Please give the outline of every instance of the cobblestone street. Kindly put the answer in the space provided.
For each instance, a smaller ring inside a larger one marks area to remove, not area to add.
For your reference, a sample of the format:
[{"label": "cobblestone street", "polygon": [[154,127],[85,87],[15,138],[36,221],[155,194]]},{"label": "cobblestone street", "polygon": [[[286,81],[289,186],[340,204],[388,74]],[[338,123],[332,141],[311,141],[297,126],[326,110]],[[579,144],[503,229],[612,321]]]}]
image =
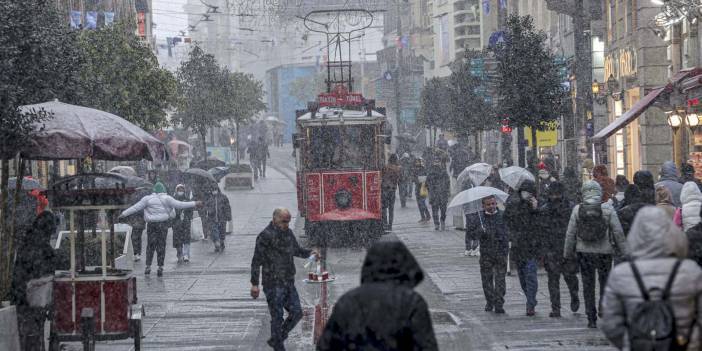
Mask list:
[{"label": "cobblestone street", "polygon": [[[164,277],[143,276],[143,262],[137,263],[139,298],[146,308],[144,348],[148,350],[267,350],[266,340],[269,336],[269,319],[265,299],[252,300],[249,295],[249,267],[256,236],[269,221],[274,207],[288,207],[296,214],[296,196],[293,180],[295,176],[289,149],[272,149],[273,157],[265,179],[258,181],[254,190],[226,192],[231,202],[234,220],[234,233],[227,237],[227,248],[223,254],[215,254],[211,242],[193,243],[190,264],[178,264],[173,249],[168,250]],[[434,232],[432,226],[417,224],[418,215],[414,200],[409,200],[406,208],[396,207],[394,233],[385,235],[382,240],[402,240],[411,250],[425,271],[427,279],[417,288],[428,302],[441,350],[612,350],[599,331],[585,329],[586,320],[583,314],[563,309],[563,319],[548,318],[549,306],[545,272],[540,270],[537,316],[525,317],[525,301],[515,274],[507,277],[506,315],[497,315],[483,311],[484,304],[477,257],[464,257],[463,231]],[[335,301],[342,293],[360,284],[360,269],[365,253],[363,249],[329,249],[328,262],[337,279],[329,288],[330,301]],[[298,287],[306,317],[291,334],[286,346],[288,350],[312,350],[313,309],[319,298],[318,286],[303,284],[302,259],[298,263]],[[97,350],[124,351],[133,349],[130,340],[98,344]],[[302,221],[294,216],[294,227],[301,243],[305,243]],[[570,303],[564,289],[564,307]],[[79,349],[78,344],[72,344],[71,348]]]}]

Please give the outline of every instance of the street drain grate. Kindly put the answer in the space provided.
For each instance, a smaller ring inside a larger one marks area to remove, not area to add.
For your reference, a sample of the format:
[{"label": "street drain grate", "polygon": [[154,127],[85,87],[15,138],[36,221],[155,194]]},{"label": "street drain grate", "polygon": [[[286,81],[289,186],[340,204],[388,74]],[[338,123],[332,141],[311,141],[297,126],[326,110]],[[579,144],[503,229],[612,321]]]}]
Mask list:
[{"label": "street drain grate", "polygon": [[455,325],[459,325],[460,323],[459,319],[454,315],[447,311],[434,311],[430,311],[432,322],[434,324]]}]

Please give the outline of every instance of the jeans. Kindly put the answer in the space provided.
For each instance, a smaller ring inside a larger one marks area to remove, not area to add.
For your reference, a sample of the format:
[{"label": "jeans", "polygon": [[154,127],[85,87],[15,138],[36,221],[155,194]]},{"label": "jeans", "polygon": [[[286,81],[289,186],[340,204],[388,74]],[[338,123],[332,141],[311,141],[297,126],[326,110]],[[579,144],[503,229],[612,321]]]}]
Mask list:
[{"label": "jeans", "polygon": [[219,243],[224,245],[225,237],[225,228],[226,222],[218,222],[212,221],[210,224],[210,230],[211,238],[212,242],[216,245]]},{"label": "jeans", "polygon": [[[263,289],[266,299],[271,317],[271,339],[274,345],[274,350],[284,350],[283,344],[289,333],[297,324],[302,318],[303,314],[298,293],[293,282],[282,285],[268,287],[264,286]],[[283,321],[283,313],[284,309],[288,314],[287,318]]]},{"label": "jeans", "polygon": [[264,158],[263,159],[259,161],[259,167],[260,173],[264,179],[266,176],[266,166],[267,160],[268,159]]},{"label": "jeans", "polygon": [[571,299],[571,302],[579,300],[578,296],[579,284],[577,276],[577,262],[573,260],[563,258],[560,252],[546,254],[544,258],[544,264],[547,272],[549,296],[551,303],[552,311],[559,311],[561,307],[560,298],[560,277],[563,276],[569,291]]},{"label": "jeans", "polygon": [[534,309],[537,304],[536,297],[538,287],[536,259],[532,258],[527,259],[520,259],[515,262],[517,266],[518,274],[520,285],[527,299],[527,309]]},{"label": "jeans", "polygon": [[[432,209],[432,216],[434,220],[434,224],[437,226],[441,223],[445,223],[447,207],[447,201],[437,201],[439,202],[435,202],[431,203]],[[440,211],[440,215],[439,217],[439,213]]]},{"label": "jeans", "polygon": [[132,230],[131,236],[134,253],[136,255],[141,255],[142,251],[142,238],[143,232],[145,228],[141,227],[133,227]]},{"label": "jeans", "polygon": [[182,248],[182,253],[184,257],[188,257],[189,259],[190,253],[190,243],[183,243]]},{"label": "jeans", "polygon": [[254,179],[258,179],[260,171],[260,165],[261,161],[260,160],[251,158],[250,160],[254,175]]},{"label": "jeans", "polygon": [[600,304],[612,263],[612,256],[608,254],[578,253],[578,262],[580,266],[581,276],[583,287],[583,294],[585,305],[585,309],[588,320],[596,320],[597,316],[597,310],[595,294],[595,276],[596,272],[599,285],[599,298]]},{"label": "jeans", "polygon": [[147,243],[146,262],[146,266],[151,266],[153,259],[154,250],[157,255],[157,263],[160,268],[164,265],[167,234],[169,225],[168,222],[153,222],[147,224]]},{"label": "jeans", "polygon": [[415,196],[417,200],[417,204],[420,214],[422,220],[429,220],[431,217],[426,202],[426,198],[421,197],[420,195],[421,187],[421,183],[416,183],[415,186]]},{"label": "jeans", "polygon": [[411,185],[412,183],[408,181],[404,181],[399,183],[399,192],[401,204],[401,207],[405,208],[406,204],[406,199],[411,196],[410,195],[411,189]]},{"label": "jeans", "polygon": [[395,191],[395,189],[389,189],[385,188],[387,189],[382,189],[382,218],[383,224],[386,229],[391,229],[392,227],[394,216]]},{"label": "jeans", "polygon": [[504,304],[504,298],[506,290],[506,283],[505,279],[507,266],[507,256],[496,256],[482,255],[479,260],[482,285],[487,304],[492,306],[501,308]]}]

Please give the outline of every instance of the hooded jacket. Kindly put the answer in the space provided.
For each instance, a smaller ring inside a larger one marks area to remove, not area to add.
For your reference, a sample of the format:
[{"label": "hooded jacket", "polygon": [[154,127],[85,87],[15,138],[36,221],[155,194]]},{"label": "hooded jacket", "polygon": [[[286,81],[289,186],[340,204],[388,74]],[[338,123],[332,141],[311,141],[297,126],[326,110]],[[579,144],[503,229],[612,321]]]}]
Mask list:
[{"label": "hooded jacket", "polygon": [[669,215],[671,219],[673,219],[675,212],[677,208],[672,204],[672,200],[670,192],[668,189],[662,186],[656,186],[656,206],[663,209]]},{"label": "hooded jacket", "polygon": [[536,186],[534,182],[529,180],[524,180],[517,191],[508,200],[505,210],[504,216],[509,232],[510,241],[512,242],[512,252],[516,260],[523,260],[533,258],[539,255],[539,237],[541,228],[539,222],[539,212],[538,208],[534,208],[529,200],[522,198],[521,193],[524,192],[530,193],[532,197],[536,198]]},{"label": "hooded jacket", "polygon": [[[687,240],[680,230],[676,227],[663,210],[652,206],[648,206],[639,211],[627,240],[631,258],[641,275],[645,288],[650,289],[656,287],[663,289],[669,277],[676,259],[686,257]],[[624,263],[616,266],[609,275],[603,298],[602,318],[601,329],[609,340],[618,348],[624,348],[628,342],[626,332],[627,318],[643,300],[642,296],[633,274],[630,264]],[[693,319],[702,312],[702,270],[694,261],[685,259],[680,266],[671,289],[671,300],[676,320],[678,335],[687,336]],[[693,342],[687,350],[700,350],[699,337],[699,324],[697,324],[695,332],[692,337]]]},{"label": "hooded jacket", "polygon": [[687,231],[696,225],[701,222],[700,212],[702,209],[702,193],[695,182],[686,182],[683,186],[681,191],[682,215],[683,230]]},{"label": "hooded jacket", "polygon": [[672,161],[667,161],[661,166],[660,177],[660,181],[654,185],[659,186],[663,186],[667,188],[670,192],[672,197],[672,204],[676,207],[680,207],[681,203],[680,194],[681,196],[682,185],[679,181],[679,176],[677,168]]},{"label": "hooded jacket", "polygon": [[636,184],[641,192],[641,198],[644,203],[647,204],[655,205],[655,191],[654,180],[653,176],[651,172],[646,170],[642,170],[636,172],[633,179],[635,186]]},{"label": "hooded jacket", "polygon": [[637,185],[631,184],[626,187],[623,203],[623,207],[617,211],[617,214],[625,236],[628,234],[637,212],[646,205],[642,200],[642,195]]},{"label": "hooded jacket", "polygon": [[582,204],[576,205],[573,210],[569,222],[565,241],[564,256],[567,258],[572,258],[576,252],[582,253],[611,254],[615,253],[612,243],[616,244],[619,253],[626,254],[627,251],[622,228],[617,215],[610,203],[601,203],[602,190],[597,182],[593,181],[588,181],[582,186],[583,199],[583,203],[588,204],[596,204],[600,203],[603,219],[608,223],[608,231],[601,240],[596,242],[584,241],[577,235],[577,225],[579,218],[579,209]]},{"label": "hooded jacket", "polygon": [[349,291],[339,298],[317,344],[317,351],[333,351],[356,350],[361,351],[438,350],[429,311],[427,304],[420,294],[413,290],[424,278],[424,274],[413,256],[402,242],[396,241],[375,243],[368,251],[361,271],[361,286]]},{"label": "hooded jacket", "polygon": [[196,202],[192,201],[186,202],[177,201],[172,197],[164,193],[154,193],[144,197],[138,202],[121,213],[119,217],[121,218],[126,217],[143,210],[144,214],[144,220],[148,223],[165,222],[170,220],[170,214],[172,209],[187,209],[196,207]]}]

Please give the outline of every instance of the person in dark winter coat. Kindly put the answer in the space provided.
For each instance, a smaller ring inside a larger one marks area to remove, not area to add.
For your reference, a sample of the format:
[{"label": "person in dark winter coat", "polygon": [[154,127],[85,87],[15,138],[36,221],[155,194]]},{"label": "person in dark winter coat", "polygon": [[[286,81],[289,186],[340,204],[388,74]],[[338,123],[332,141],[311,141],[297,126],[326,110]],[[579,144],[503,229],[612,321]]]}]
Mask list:
[{"label": "person in dark winter coat", "polygon": [[511,197],[507,203],[504,216],[506,220],[512,245],[511,249],[513,260],[517,266],[520,284],[527,300],[526,309],[526,315],[531,316],[535,315],[536,295],[538,287],[537,274],[537,265],[536,260],[539,254],[539,240],[540,232],[538,203],[535,182],[528,180],[524,180],[517,191]]},{"label": "person in dark winter coat", "polygon": [[655,205],[655,191],[654,178],[651,172],[646,170],[642,170],[635,172],[633,179],[634,184],[638,187],[641,193],[641,198],[642,202],[646,204]]},{"label": "person in dark winter coat", "polygon": [[385,230],[392,231],[392,226],[394,218],[394,210],[395,196],[397,189],[400,184],[400,180],[402,176],[402,169],[398,162],[397,155],[393,154],[389,158],[388,163],[384,168],[382,173],[381,190],[382,220]]},{"label": "person in dark winter coat", "polygon": [[435,161],[434,163],[430,168],[427,177],[426,182],[428,189],[430,202],[432,210],[432,216],[434,220],[435,230],[445,230],[445,223],[447,207],[450,194],[450,178],[443,164]]},{"label": "person in dark winter coat", "polygon": [[18,329],[20,336],[21,350],[43,350],[44,330],[47,309],[30,306],[27,300],[27,283],[34,279],[40,278],[47,275],[53,275],[56,269],[57,259],[54,251],[50,244],[51,235],[56,232],[57,222],[56,218],[50,211],[43,211],[32,223],[31,228],[26,231],[18,247],[13,270],[10,294],[10,301],[17,306]]},{"label": "person in dark winter coat", "polygon": [[413,290],[425,277],[415,258],[401,241],[377,242],[369,249],[363,264],[361,275],[361,286],[346,292],[337,302],[317,344],[317,351],[373,351],[377,350],[394,351],[406,350],[429,351],[438,350],[437,344],[427,303],[420,294]]},{"label": "person in dark winter coat", "polygon": [[625,192],[624,199],[622,203],[622,208],[617,211],[618,216],[625,236],[627,236],[636,215],[640,209],[647,205],[647,204],[643,202],[642,195],[637,185],[631,184],[626,187]]},{"label": "person in dark winter coat", "polygon": [[[688,253],[688,257],[693,260],[699,265],[702,266],[702,221],[685,232],[688,240],[689,249]],[[700,216],[702,216],[702,212],[701,210]]]},{"label": "person in dark winter coat", "polygon": [[542,237],[544,265],[547,272],[549,293],[552,310],[549,317],[560,317],[561,304],[560,299],[560,278],[562,274],[570,293],[571,309],[575,313],[579,308],[577,266],[577,262],[573,259],[568,260],[563,257],[562,253],[565,243],[565,237],[573,206],[565,197],[563,184],[559,182],[554,182],[550,186],[545,197],[546,201],[540,210],[542,228]]},{"label": "person in dark winter coat", "polygon": [[681,168],[681,176],[680,183],[684,184],[687,182],[693,182],[697,185],[701,192],[702,190],[702,182],[698,179],[695,176],[695,171],[694,166],[688,163],[684,163]]},{"label": "person in dark winter coat", "polygon": [[211,196],[208,196],[205,202],[205,221],[204,223],[209,230],[210,237],[212,240],[215,248],[215,252],[219,252],[224,250],[225,246],[226,223],[232,220],[231,208],[228,198],[217,188],[212,190]]},{"label": "person in dark winter coat", "polygon": [[399,161],[401,168],[401,174],[399,182],[399,192],[401,204],[402,209],[406,207],[406,199],[411,198],[412,186],[412,169],[414,158],[408,153],[404,153]]},{"label": "person in dark winter coat", "polygon": [[[193,209],[176,209],[176,217],[172,221],[171,225],[173,233],[173,246],[176,250],[177,254],[178,262],[189,262],[190,256],[190,241],[191,223],[193,216]],[[177,184],[173,198],[183,202],[190,201],[191,197],[186,191],[184,184]]]},{"label": "person in dark winter coat", "polygon": [[505,277],[507,266],[507,257],[509,249],[509,240],[507,228],[503,218],[503,214],[497,207],[497,200],[493,195],[482,199],[483,210],[467,216],[466,231],[466,246],[469,240],[477,240],[480,244],[480,257],[479,261],[482,285],[486,301],[485,311],[494,311],[499,314],[505,313],[503,306],[506,289]]},{"label": "person in dark winter coat", "polygon": [[680,181],[680,177],[678,173],[678,170],[674,162],[670,161],[665,161],[661,167],[660,172],[660,179],[658,183],[655,183],[655,186],[663,186],[667,188],[670,192],[672,197],[672,205],[677,208],[681,207],[680,195],[682,188],[682,184]]},{"label": "person in dark winter coat", "polygon": [[[293,257],[307,258],[313,255],[319,256],[316,251],[301,248],[289,226],[291,215],[287,209],[279,208],[274,211],[272,220],[266,228],[257,236],[251,264],[251,296],[256,300],[260,294],[259,283],[261,281],[271,316],[271,337],[267,343],[276,351],[284,350],[284,342],[290,332],[302,318],[302,311],[298,293],[295,287],[295,267]],[[288,313],[287,319],[283,320],[283,312],[284,308]],[[263,277],[259,280],[259,276]]]},{"label": "person in dark winter coat", "polygon": [[581,191],[582,183],[580,177],[573,167],[566,167],[564,171],[563,180],[563,184],[565,188],[565,194],[568,201],[572,203],[579,203],[582,199]]}]

